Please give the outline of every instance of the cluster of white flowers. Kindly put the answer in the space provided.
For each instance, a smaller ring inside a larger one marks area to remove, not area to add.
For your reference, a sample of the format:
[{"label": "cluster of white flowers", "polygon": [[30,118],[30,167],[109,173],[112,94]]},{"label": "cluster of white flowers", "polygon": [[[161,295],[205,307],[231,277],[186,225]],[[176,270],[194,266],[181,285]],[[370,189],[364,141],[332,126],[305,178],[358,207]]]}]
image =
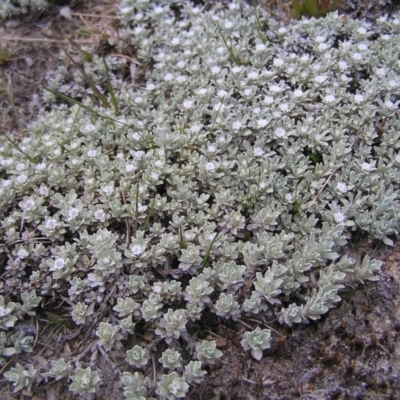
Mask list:
[{"label": "cluster of white flowers", "polygon": [[[361,266],[340,253],[354,231],[362,231],[389,244],[400,227],[400,152],[399,113],[400,65],[397,55],[400,44],[400,28],[388,18],[382,18],[374,25],[344,19],[332,13],[325,18],[295,21],[285,27],[260,9],[238,1],[215,3],[211,9],[193,6],[191,2],[160,0],[122,0],[119,11],[122,22],[126,22],[121,45],[136,46],[139,61],[147,66],[142,84],[129,84],[112,71],[118,61],[107,58],[120,112],[90,103],[84,84],[58,87],[66,76],[60,67],[50,86],[84,98],[86,108],[55,106],[30,126],[28,139],[19,144],[29,158],[8,142],[0,143],[0,233],[15,258],[4,274],[4,292],[39,287],[43,295],[71,296],[71,320],[97,332],[97,345],[104,351],[119,348],[138,322],[156,327],[157,343],[164,341],[172,347],[162,355],[160,366],[148,366],[149,350],[143,342],[127,350],[127,363],[146,372],[150,368],[178,369],[162,376],[156,389],[137,372],[124,374],[125,396],[139,392],[142,400],[154,392],[169,399],[185,397],[189,384],[198,384],[205,377],[201,365],[212,364],[222,355],[213,343],[197,338],[197,352],[189,345],[186,324],[201,324],[202,315],[211,311],[223,319],[254,318],[266,310],[287,325],[318,319],[341,300],[338,294],[344,282],[374,280],[381,264],[366,257]],[[258,361],[270,344],[270,332],[259,318],[260,328],[243,336],[242,344]],[[99,377],[88,369],[77,369],[71,390],[83,394],[98,391]],[[96,56],[84,68],[96,83],[104,79],[104,66]],[[110,304],[107,321],[98,321],[94,316],[98,303]],[[39,238],[44,242],[26,246],[14,245],[20,237]],[[197,356],[182,373],[182,361]],[[28,263],[33,271],[29,278],[22,271]],[[60,363],[60,377],[71,366]],[[258,21],[270,28],[260,32]],[[313,290],[306,284],[313,276]],[[245,282],[254,282],[244,291]]]}]

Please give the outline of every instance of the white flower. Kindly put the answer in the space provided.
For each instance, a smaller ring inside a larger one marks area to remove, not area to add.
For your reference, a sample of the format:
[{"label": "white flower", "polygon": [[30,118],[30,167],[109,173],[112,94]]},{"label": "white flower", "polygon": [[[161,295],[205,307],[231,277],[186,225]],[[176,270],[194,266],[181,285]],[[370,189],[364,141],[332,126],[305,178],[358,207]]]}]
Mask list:
[{"label": "white flower", "polygon": [[260,128],[265,128],[268,124],[268,120],[264,119],[261,119],[257,120],[257,127]]},{"label": "white flower", "polygon": [[342,182],[338,182],[336,186],[336,190],[342,193],[346,193],[347,191],[347,187],[346,183]]},{"label": "white flower", "polygon": [[316,189],[318,189],[320,187],[320,183],[318,181],[314,181],[310,184],[311,188]]},{"label": "white flower", "polygon": [[222,98],[227,97],[225,96],[229,93],[225,90],[222,89],[217,92],[217,97]]},{"label": "white flower", "polygon": [[187,99],[183,101],[183,107],[186,109],[192,109],[194,105],[194,102],[192,100],[188,99]]},{"label": "white flower", "polygon": [[65,264],[65,260],[61,258],[58,258],[54,260],[53,268],[51,269],[56,270],[61,270],[63,269]]},{"label": "white flower", "polygon": [[164,76],[164,80],[167,82],[171,82],[174,78],[174,75],[171,73],[166,73]]},{"label": "white flower", "polygon": [[212,144],[208,145],[207,150],[207,151],[212,152],[213,152],[217,151],[217,147],[215,145]]},{"label": "white flower", "polygon": [[47,196],[49,192],[49,188],[46,185],[42,184],[41,184],[38,190],[39,194],[42,196]]},{"label": "white flower", "polygon": [[232,28],[234,24],[230,21],[226,21],[224,24],[224,26],[226,29],[230,29]]},{"label": "white flower", "polygon": [[346,216],[341,212],[337,212],[334,214],[333,215],[335,222],[340,223],[344,222],[346,220]]},{"label": "white flower", "polygon": [[19,175],[16,179],[17,183],[25,183],[27,180],[27,176],[24,174]]},{"label": "white flower", "polygon": [[257,52],[261,52],[265,50],[266,50],[266,46],[262,43],[258,43],[256,46],[255,51]]},{"label": "white flower", "polygon": [[142,246],[135,244],[137,245],[132,245],[130,248],[130,250],[132,254],[138,256],[136,255],[140,255],[144,252],[144,248]]},{"label": "white flower", "polygon": [[210,70],[211,70],[212,74],[216,75],[220,73],[221,72],[221,68],[218,66],[212,66]]},{"label": "white flower", "polygon": [[358,43],[358,48],[360,51],[364,51],[368,50],[369,47],[368,46],[366,43],[360,43],[359,45]]},{"label": "white flower", "polygon": [[89,123],[85,125],[84,125],[82,129],[83,132],[86,133],[90,133],[95,131],[96,129],[94,125],[90,123]]},{"label": "white flower", "polygon": [[199,88],[198,90],[197,88],[196,94],[201,95],[199,96],[203,96],[208,93],[208,90],[205,88]]},{"label": "white flower", "polygon": [[180,38],[178,37],[174,37],[173,39],[172,37],[171,44],[175,46],[180,44]]},{"label": "white flower", "polygon": [[357,31],[359,34],[364,35],[367,33],[367,29],[364,27],[362,26],[358,28]]},{"label": "white flower", "polygon": [[304,93],[302,89],[295,89],[293,92],[293,97],[297,98],[302,96]]},{"label": "white flower", "polygon": [[133,164],[126,164],[125,169],[126,172],[128,173],[133,171],[135,167],[134,166]]},{"label": "white flower", "polygon": [[70,208],[68,211],[68,220],[71,220],[79,215],[79,210],[76,208]]},{"label": "white flower", "polygon": [[285,112],[289,111],[290,107],[291,106],[287,103],[282,103],[279,105],[279,109],[283,112]]},{"label": "white flower", "polygon": [[157,180],[159,178],[159,174],[155,172],[152,172],[150,175],[150,176],[153,180]]},{"label": "white flower", "polygon": [[336,97],[334,95],[330,94],[329,94],[324,97],[324,101],[327,103],[334,103],[336,99]]},{"label": "white flower", "polygon": [[280,67],[284,65],[285,62],[283,62],[285,61],[279,58],[275,58],[273,61],[273,65],[276,67]]},{"label": "white flower", "polygon": [[351,52],[351,56],[354,60],[358,61],[361,61],[363,59],[363,55],[361,53],[357,52],[353,52],[352,54]]},{"label": "white flower", "polygon": [[280,86],[276,84],[272,84],[269,89],[270,89],[271,92],[275,93],[279,93],[283,91],[283,90]]},{"label": "white flower", "polygon": [[287,133],[285,129],[281,127],[278,127],[275,131],[274,133],[277,138],[283,138],[287,136]]},{"label": "white flower", "polygon": [[232,67],[231,72],[235,74],[237,74],[241,72],[242,71],[242,67],[240,66],[234,65],[236,66]]},{"label": "white flower", "polygon": [[376,74],[381,77],[384,77],[382,76],[386,75],[387,71],[387,69],[382,67],[383,68],[379,68],[376,70]]},{"label": "white flower", "polygon": [[364,95],[360,94],[356,94],[355,96],[354,94],[354,101],[358,104],[359,104],[363,102],[365,98]]},{"label": "white flower", "polygon": [[45,224],[46,229],[53,230],[57,227],[58,223],[54,218],[50,218],[46,220],[44,226]]},{"label": "white flower", "polygon": [[212,162],[207,162],[205,165],[205,169],[208,171],[214,171],[216,168],[215,164]]},{"label": "white flower", "polygon": [[17,256],[20,260],[21,259],[25,258],[29,256],[29,252],[25,249],[22,248],[17,251]]},{"label": "white flower", "polygon": [[114,186],[112,185],[106,185],[101,188],[102,192],[108,195],[112,194],[114,190]]},{"label": "white flower", "polygon": [[361,167],[364,171],[369,172],[374,170],[375,168],[374,169],[374,164],[371,165],[370,163],[364,162],[361,165]]},{"label": "white flower", "polygon": [[285,193],[285,197],[284,195],[286,201],[288,202],[292,202],[293,200],[293,195],[289,193],[287,193],[286,195]]},{"label": "white flower", "polygon": [[20,172],[21,171],[25,169],[25,164],[23,163],[17,163],[15,167],[16,170]]},{"label": "white flower", "polygon": [[318,46],[318,50],[320,51],[324,51],[328,49],[330,46],[329,44],[325,43],[320,43]]},{"label": "white flower", "polygon": [[35,203],[33,199],[29,198],[31,199],[27,199],[24,204],[21,205],[21,207],[23,210],[24,211],[30,211],[35,208]]},{"label": "white flower", "polygon": [[246,88],[243,93],[244,93],[245,96],[250,96],[252,93],[252,89],[250,88]]},{"label": "white flower", "polygon": [[95,158],[97,155],[97,151],[92,149],[87,151],[87,156],[91,158]]},{"label": "white flower", "polygon": [[384,102],[384,104],[387,108],[391,108],[395,105],[394,104],[392,101],[388,100]]},{"label": "white flower", "polygon": [[103,210],[99,209],[95,211],[93,215],[95,219],[96,219],[101,222],[104,222],[105,220],[105,214]]},{"label": "white flower", "polygon": [[258,77],[258,72],[256,71],[252,71],[248,74],[248,78],[254,80],[256,80]]},{"label": "white flower", "polygon": [[255,147],[253,151],[254,155],[254,156],[258,157],[262,157],[260,156],[264,155],[264,150],[260,147]]},{"label": "white flower", "polygon": [[137,96],[132,100],[136,103],[139,104],[143,102],[143,97],[139,96]]},{"label": "white flower", "polygon": [[219,102],[215,104],[213,108],[214,111],[222,111],[227,107],[221,102]]},{"label": "white flower", "polygon": [[190,126],[189,130],[192,134],[196,134],[196,133],[200,132],[201,128],[202,130],[202,125],[198,124],[194,124]]},{"label": "white flower", "polygon": [[241,121],[234,121],[232,124],[232,128],[235,130],[240,130],[242,128],[242,124]]},{"label": "white flower", "polygon": [[318,75],[313,79],[318,83],[324,83],[326,81],[328,77],[325,75]]},{"label": "white flower", "polygon": [[187,81],[187,77],[183,75],[178,75],[176,78],[177,82],[180,83],[185,83]]}]

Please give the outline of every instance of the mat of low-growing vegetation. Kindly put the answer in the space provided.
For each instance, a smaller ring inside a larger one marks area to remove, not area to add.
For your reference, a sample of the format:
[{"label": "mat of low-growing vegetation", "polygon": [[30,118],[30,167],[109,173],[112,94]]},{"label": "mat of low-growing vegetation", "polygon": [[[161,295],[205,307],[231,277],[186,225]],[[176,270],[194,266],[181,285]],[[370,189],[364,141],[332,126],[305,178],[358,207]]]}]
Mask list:
[{"label": "mat of low-growing vegetation", "polygon": [[[400,252],[396,238],[400,221],[399,184],[400,166],[399,73],[400,17],[382,15],[374,23],[331,12],[324,18],[281,22],[262,9],[239,1],[199,4],[183,1],[122,0],[116,11],[121,23],[118,40],[96,54],[82,42],[70,39],[70,47],[59,55],[59,67],[47,72],[39,116],[28,127],[25,134],[4,131],[0,144],[1,291],[0,302],[0,346],[4,395],[42,398],[127,399],[162,399],[397,398],[399,387],[398,332],[399,328],[397,283]],[[383,269],[382,262],[394,248]]]}]

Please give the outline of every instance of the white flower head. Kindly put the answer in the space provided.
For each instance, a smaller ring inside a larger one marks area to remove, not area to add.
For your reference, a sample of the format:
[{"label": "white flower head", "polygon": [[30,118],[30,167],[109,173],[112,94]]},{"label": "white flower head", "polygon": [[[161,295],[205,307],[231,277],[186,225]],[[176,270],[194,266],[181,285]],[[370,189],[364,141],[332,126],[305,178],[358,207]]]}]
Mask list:
[{"label": "white flower head", "polygon": [[88,153],[86,153],[89,158],[93,158],[97,157],[97,150],[93,149],[91,149],[86,152]]},{"label": "white flower head", "polygon": [[288,202],[292,202],[293,200],[293,195],[291,193],[287,193],[286,195],[285,193],[285,197],[284,195],[286,201]]},{"label": "white flower head", "polygon": [[29,256],[29,252],[25,249],[22,248],[17,251],[17,256],[19,259],[23,259]]},{"label": "white flower head", "polygon": [[94,218],[99,221],[102,222],[106,221],[105,220],[105,216],[106,216],[104,211],[100,209],[96,210],[93,214]]},{"label": "white flower head", "polygon": [[101,188],[102,192],[106,194],[107,195],[109,195],[113,193],[114,191],[114,186],[111,184],[107,185],[105,185]]},{"label": "white flower head", "polygon": [[297,98],[302,96],[304,93],[302,89],[295,89],[293,92],[293,97]]},{"label": "white flower head", "polygon": [[126,164],[125,167],[125,171],[128,173],[132,172],[134,170],[135,166],[132,164]]},{"label": "white flower head", "polygon": [[71,220],[75,218],[79,215],[79,210],[76,208],[70,208],[68,211],[68,220]]},{"label": "white flower head", "polygon": [[58,226],[58,223],[56,219],[52,218],[51,218],[46,219],[44,226],[45,224],[46,229],[53,230]]},{"label": "white flower head", "polygon": [[257,127],[260,128],[265,128],[268,124],[268,120],[264,119],[261,119],[257,120]]},{"label": "white flower head", "polygon": [[202,125],[200,124],[194,124],[189,127],[189,131],[193,134],[197,134],[202,129]]},{"label": "white flower head", "polygon": [[365,99],[364,95],[360,94],[356,94],[355,93],[354,98],[355,103],[359,104],[363,102]]},{"label": "white flower head", "polygon": [[141,246],[137,244],[135,244],[130,247],[130,250],[132,254],[137,256],[142,254],[144,252],[144,248]]},{"label": "white flower head", "polygon": [[347,187],[346,183],[342,182],[338,182],[336,186],[336,190],[342,193],[346,193],[347,191]]},{"label": "white flower head", "polygon": [[34,209],[35,207],[35,202],[32,198],[28,198],[24,203],[20,204],[21,207],[23,211],[30,211]]},{"label": "white flower head", "polygon": [[16,182],[22,184],[26,182],[27,180],[27,176],[24,174],[19,175],[16,179]]},{"label": "white flower head", "polygon": [[261,147],[254,147],[253,154],[254,152],[254,156],[259,157],[263,156],[265,152],[264,151]]},{"label": "white flower head", "polygon": [[361,165],[361,167],[364,171],[369,172],[375,170],[374,163],[371,164],[366,162],[363,162]]},{"label": "white flower head", "polygon": [[240,121],[234,121],[232,124],[232,128],[237,131],[238,129],[239,131],[242,127],[242,122]]},{"label": "white flower head", "polygon": [[208,171],[213,171],[217,168],[216,167],[215,163],[211,162],[207,162],[205,165],[205,169]]},{"label": "white flower head", "polygon": [[278,127],[275,131],[274,133],[276,137],[281,139],[282,138],[283,138],[287,137],[287,133],[286,130],[282,127]]},{"label": "white flower head", "polygon": [[330,94],[329,94],[325,96],[324,99],[325,102],[331,104],[335,102],[336,98],[334,95]]},{"label": "white flower head", "polygon": [[335,222],[340,223],[344,222],[346,219],[346,215],[339,211],[333,214],[333,215]]},{"label": "white flower head", "polygon": [[53,269],[56,270],[61,270],[63,269],[65,264],[65,260],[61,258],[58,258],[54,260]]},{"label": "white flower head", "polygon": [[190,99],[187,99],[183,101],[183,105],[184,109],[188,110],[193,108],[194,106],[194,101]]},{"label": "white flower head", "polygon": [[263,100],[264,103],[268,105],[270,105],[274,103],[274,98],[271,96],[265,96]]}]

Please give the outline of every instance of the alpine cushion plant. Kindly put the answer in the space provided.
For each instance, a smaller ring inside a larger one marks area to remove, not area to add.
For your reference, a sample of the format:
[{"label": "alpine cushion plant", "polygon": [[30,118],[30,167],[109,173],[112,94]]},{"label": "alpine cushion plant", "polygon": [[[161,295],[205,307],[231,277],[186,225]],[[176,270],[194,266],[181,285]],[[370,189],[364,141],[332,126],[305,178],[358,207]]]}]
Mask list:
[{"label": "alpine cushion plant", "polygon": [[[290,326],[318,319],[340,303],[340,290],[378,277],[381,263],[365,255],[360,263],[344,255],[343,248],[356,233],[363,233],[390,245],[400,226],[399,180],[400,166],[399,103],[400,67],[396,54],[400,41],[399,22],[383,16],[374,23],[344,19],[334,12],[321,19],[302,19],[285,25],[239,1],[215,4],[209,9],[185,1],[149,0],[123,0],[118,8],[122,26],[120,49],[136,47],[138,60],[146,66],[141,84],[127,83],[118,72],[119,58],[81,60],[87,79],[76,73],[71,84],[63,67],[48,74],[50,91],[42,95],[52,111],[42,112],[16,147],[6,140],[0,142],[0,229],[5,257],[4,282],[0,298],[1,358],[20,357],[35,349],[32,335],[13,332],[17,322],[34,315],[36,308],[51,299],[69,315],[68,322],[85,331],[94,339],[92,356],[66,355],[40,370],[17,364],[4,374],[18,391],[48,379],[66,379],[72,392],[90,398],[102,394],[104,384],[98,353],[112,364],[115,351],[125,398],[185,398],[192,387],[199,384],[223,355],[215,342],[204,339],[202,324],[210,313],[222,323],[250,319],[255,329],[242,335],[242,345],[258,362],[272,341],[267,324],[274,320]],[[95,103],[88,79],[99,85],[112,85],[116,108]],[[54,103],[59,92],[69,104]]]}]

